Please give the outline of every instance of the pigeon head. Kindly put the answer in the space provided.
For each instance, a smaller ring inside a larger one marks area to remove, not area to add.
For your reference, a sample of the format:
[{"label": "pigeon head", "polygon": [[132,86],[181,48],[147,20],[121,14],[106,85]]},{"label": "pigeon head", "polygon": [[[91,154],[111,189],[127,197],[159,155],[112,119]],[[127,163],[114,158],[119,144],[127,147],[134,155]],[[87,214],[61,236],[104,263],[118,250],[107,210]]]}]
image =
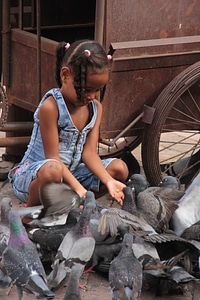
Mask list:
[{"label": "pigeon head", "polygon": [[168,175],[168,176],[163,177],[162,180],[159,185],[161,187],[172,188],[176,189],[180,189],[180,180],[179,182],[178,178]]},{"label": "pigeon head", "polygon": [[147,187],[148,189],[149,184],[146,179],[142,174],[133,174],[130,178],[127,184],[129,186],[135,189],[135,192],[137,196],[141,191],[144,191]]},{"label": "pigeon head", "polygon": [[122,210],[128,211],[130,213],[136,215],[138,214],[137,208],[135,200],[135,189],[130,187],[131,186],[127,186],[123,188],[124,198],[122,206]]}]

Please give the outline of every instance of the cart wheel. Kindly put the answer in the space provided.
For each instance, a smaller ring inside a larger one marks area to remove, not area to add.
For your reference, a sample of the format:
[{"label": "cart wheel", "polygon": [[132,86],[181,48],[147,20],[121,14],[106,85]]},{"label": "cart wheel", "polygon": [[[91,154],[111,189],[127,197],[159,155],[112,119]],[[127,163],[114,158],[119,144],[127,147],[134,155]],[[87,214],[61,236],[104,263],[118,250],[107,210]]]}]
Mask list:
[{"label": "cart wheel", "polygon": [[157,185],[163,176],[167,174],[175,176],[180,179],[181,183],[187,186],[195,175],[199,172],[200,168],[200,82],[200,62],[197,62],[186,69],[171,81],[161,93],[156,100],[153,106],[155,109],[155,113],[152,125],[145,124],[142,143],[142,159],[144,171],[150,185]]},{"label": "cart wheel", "polygon": [[122,155],[125,147],[128,147],[130,150],[131,151],[137,147],[141,142],[141,139],[143,139],[139,136],[134,136],[130,137],[123,137],[119,139],[111,146],[110,147],[109,142],[111,141],[107,140],[104,142],[99,141],[97,150],[99,155],[102,159],[104,158],[115,157],[120,158]]}]

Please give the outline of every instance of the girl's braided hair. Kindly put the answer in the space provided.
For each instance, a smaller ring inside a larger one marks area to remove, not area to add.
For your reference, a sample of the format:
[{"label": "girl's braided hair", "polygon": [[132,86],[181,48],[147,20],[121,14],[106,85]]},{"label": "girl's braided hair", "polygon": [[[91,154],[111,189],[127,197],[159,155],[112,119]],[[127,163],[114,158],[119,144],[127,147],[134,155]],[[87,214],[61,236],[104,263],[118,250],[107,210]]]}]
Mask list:
[{"label": "girl's braided hair", "polygon": [[75,42],[70,46],[68,46],[69,44],[65,42],[62,42],[58,44],[56,52],[56,69],[55,74],[57,83],[59,88],[61,88],[62,84],[60,77],[60,71],[63,66],[68,66],[71,70],[74,77],[74,87],[79,101],[83,101],[85,97],[86,74],[88,69],[92,69],[94,72],[99,73],[106,68],[109,69],[111,68],[111,61],[108,57],[104,49],[98,42],[91,40],[80,40]]}]

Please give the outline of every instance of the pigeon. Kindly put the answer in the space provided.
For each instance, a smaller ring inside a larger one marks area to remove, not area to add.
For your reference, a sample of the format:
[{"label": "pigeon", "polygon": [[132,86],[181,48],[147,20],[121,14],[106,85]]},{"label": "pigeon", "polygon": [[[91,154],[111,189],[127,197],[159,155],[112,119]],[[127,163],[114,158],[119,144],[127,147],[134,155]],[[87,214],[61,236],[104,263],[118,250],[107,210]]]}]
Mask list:
[{"label": "pigeon", "polygon": [[79,281],[83,271],[82,266],[78,265],[74,265],[71,270],[69,279],[68,284],[63,300],[81,300],[80,290],[79,285]]},{"label": "pigeon", "polygon": [[117,236],[118,232],[118,225],[122,224],[125,225],[129,225],[130,227],[130,231],[134,231],[137,235],[137,231],[144,232],[145,235],[147,233],[156,234],[156,232],[153,228],[153,227],[149,225],[146,221],[130,213],[119,208],[115,208],[111,207],[112,208],[103,209],[101,212],[101,216],[99,221],[98,230],[101,234],[105,234],[105,232],[109,233],[111,237],[112,236]]},{"label": "pigeon", "polygon": [[169,260],[173,257],[178,257],[182,252],[184,255],[184,259],[181,260],[181,265],[187,272],[192,273],[194,274],[199,272],[199,260],[200,252],[199,245],[197,245],[192,241],[188,241],[176,235],[177,239],[173,241],[173,240],[166,242],[160,243],[156,243],[154,244],[158,252],[161,261]]},{"label": "pigeon", "polygon": [[173,213],[178,206],[177,202],[184,193],[170,188],[158,187],[150,187],[141,192],[137,196],[137,201],[135,198],[135,194],[132,188],[128,186],[123,189],[124,199],[122,209],[127,211],[134,215],[138,216],[138,217],[143,219],[150,225],[158,232],[160,233],[167,230],[169,227],[169,222]]},{"label": "pigeon", "polygon": [[189,227],[186,228],[181,235],[181,237],[187,240],[195,240],[200,242],[200,221],[197,222]]},{"label": "pigeon", "polygon": [[52,266],[52,270],[48,277],[48,282],[50,286],[56,288],[65,278],[68,272],[69,272],[73,265],[78,264],[84,269],[85,266],[91,258],[94,251],[95,245],[95,240],[91,233],[90,224],[90,216],[94,207],[97,207],[92,203],[90,202],[85,205],[82,213],[79,220],[72,230],[67,233],[64,238],[58,249],[55,259]]},{"label": "pigeon", "polygon": [[185,291],[184,288],[183,284],[187,283],[191,281],[199,281],[195,277],[187,272],[183,267],[179,266],[175,266],[170,269],[168,278],[166,277],[160,278],[157,283],[156,297],[157,296],[162,296],[172,294],[179,294],[183,295]]},{"label": "pigeon", "polygon": [[105,234],[105,232],[109,233],[111,237],[116,237],[118,233],[118,225],[122,224],[123,225],[128,225],[130,228],[130,232],[133,232],[135,235],[143,237],[146,241],[156,243],[161,243],[173,241],[180,240],[180,237],[175,235],[173,232],[172,234],[168,233],[158,234],[152,226],[150,225],[141,217],[136,216],[130,213],[119,208],[115,208],[111,207],[112,208],[102,209],[98,227],[98,231],[103,234]]},{"label": "pigeon", "polygon": [[11,209],[11,199],[8,197],[4,197],[1,201],[1,213],[0,230],[0,259],[1,259],[3,251],[4,251],[8,244],[9,239],[10,235],[9,220],[9,213]]},{"label": "pigeon", "polygon": [[[132,203],[132,211],[129,204],[129,211],[141,217],[154,228],[158,232],[166,231],[169,227],[169,222],[173,213],[178,207],[178,202],[180,198],[184,195],[184,192],[178,190],[179,183],[177,179],[171,176],[165,176],[160,184],[162,186],[149,187],[147,182],[144,176],[139,174],[134,174],[131,179],[128,185],[124,192],[125,195],[124,200],[124,206],[126,202]],[[128,188],[128,187],[132,187],[133,196]]]},{"label": "pigeon", "polygon": [[73,208],[68,214],[67,219],[65,224],[61,225],[48,226],[48,227],[44,226],[36,227],[34,226],[33,228],[30,226],[26,229],[28,233],[28,236],[37,246],[38,251],[40,255],[40,259],[44,262],[53,262],[54,258],[59,247],[63,239],[67,232],[73,228],[78,221],[82,213],[82,209],[78,208]]},{"label": "pigeon", "polygon": [[138,193],[136,202],[140,217],[143,217],[156,231],[160,233],[166,231],[169,227],[169,223],[174,212],[178,207],[178,202],[184,194],[184,192],[173,188],[163,187],[149,187],[142,192]]},{"label": "pigeon", "polygon": [[200,196],[199,198],[200,190],[200,172],[194,179],[187,189],[186,190],[184,195],[183,195],[179,201],[179,203],[178,207],[175,211],[172,216],[171,222],[172,228],[176,234],[180,236],[186,228],[187,228],[194,224],[200,220]]},{"label": "pigeon", "polygon": [[40,199],[43,207],[37,219],[31,223],[40,226],[48,226],[61,225],[65,224],[69,212],[72,208],[79,207],[82,201],[80,196],[66,184],[61,182],[60,183],[52,182],[47,182],[40,187]]},{"label": "pigeon", "polygon": [[45,271],[42,264],[38,254],[35,246],[30,240],[27,235],[26,231],[22,223],[20,216],[16,210],[11,210],[9,214],[10,232],[10,236],[8,245],[4,251],[2,255],[2,264],[6,271],[8,276],[12,279],[12,283],[16,285],[17,291],[18,299],[21,300],[23,295],[23,291],[35,295],[37,299],[47,298],[48,299],[54,299],[54,293],[48,288],[47,283]]},{"label": "pigeon", "polygon": [[120,252],[117,256],[111,263],[109,271],[109,283],[111,290],[112,300],[137,300],[141,293],[142,285],[142,267],[140,263],[134,254],[132,249],[133,239],[133,233],[125,233],[123,240],[122,248]]}]

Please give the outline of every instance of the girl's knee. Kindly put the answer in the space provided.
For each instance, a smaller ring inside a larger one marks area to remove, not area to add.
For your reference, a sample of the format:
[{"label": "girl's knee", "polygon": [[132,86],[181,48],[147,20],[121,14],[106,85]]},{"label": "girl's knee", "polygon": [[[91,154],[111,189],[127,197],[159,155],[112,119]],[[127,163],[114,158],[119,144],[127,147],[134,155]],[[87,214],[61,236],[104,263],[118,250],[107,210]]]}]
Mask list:
[{"label": "girl's knee", "polygon": [[48,161],[42,166],[38,172],[38,177],[46,181],[53,181],[57,182],[61,181],[63,172],[63,168],[60,162],[54,161]]},{"label": "girl's knee", "polygon": [[125,181],[127,179],[128,175],[128,168],[126,164],[123,160],[119,159],[115,159],[108,165],[107,170],[112,177],[116,179],[121,181]]}]

